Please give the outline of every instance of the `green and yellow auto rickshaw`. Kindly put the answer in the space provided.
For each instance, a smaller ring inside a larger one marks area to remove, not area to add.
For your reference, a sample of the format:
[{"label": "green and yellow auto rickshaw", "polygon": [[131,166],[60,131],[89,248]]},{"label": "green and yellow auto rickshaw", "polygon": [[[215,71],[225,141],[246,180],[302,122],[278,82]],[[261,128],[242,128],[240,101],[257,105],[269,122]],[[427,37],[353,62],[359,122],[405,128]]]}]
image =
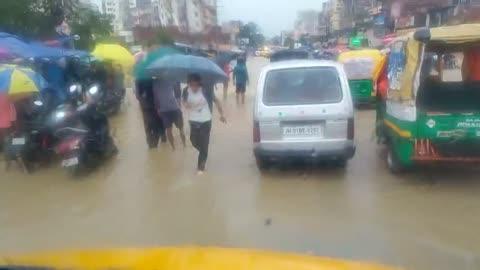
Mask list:
[{"label": "green and yellow auto rickshaw", "polygon": [[390,44],[386,70],[388,74],[388,89],[385,110],[377,113],[382,115],[376,128],[382,128],[384,140],[388,145],[387,163],[392,172],[397,173],[416,165],[432,163],[480,163],[480,24],[465,24],[427,29],[421,29],[396,39]]},{"label": "green and yellow auto rickshaw", "polygon": [[353,100],[355,104],[370,104],[374,102],[376,98],[375,79],[375,72],[380,64],[384,56],[379,50],[373,49],[363,49],[359,50],[354,50],[341,53],[337,60],[343,64],[348,78]]}]

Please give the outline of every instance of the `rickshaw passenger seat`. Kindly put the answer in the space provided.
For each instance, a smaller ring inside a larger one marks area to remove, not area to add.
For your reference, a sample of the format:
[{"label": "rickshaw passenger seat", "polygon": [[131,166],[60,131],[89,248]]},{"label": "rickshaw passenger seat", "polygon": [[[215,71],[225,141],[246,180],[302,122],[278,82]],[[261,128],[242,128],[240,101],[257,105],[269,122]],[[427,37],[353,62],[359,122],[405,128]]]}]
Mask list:
[{"label": "rickshaw passenger seat", "polygon": [[480,111],[480,82],[442,82],[431,78],[427,78],[420,85],[417,97],[417,105],[418,107],[427,111],[472,111],[470,110]]}]

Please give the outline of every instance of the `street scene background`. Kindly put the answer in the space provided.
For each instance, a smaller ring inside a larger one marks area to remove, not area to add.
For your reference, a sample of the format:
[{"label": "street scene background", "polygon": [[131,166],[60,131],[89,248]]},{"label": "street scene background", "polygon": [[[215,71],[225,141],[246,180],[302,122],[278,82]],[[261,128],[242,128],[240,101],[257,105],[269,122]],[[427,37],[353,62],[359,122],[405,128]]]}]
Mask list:
[{"label": "street scene background", "polygon": [[[293,251],[300,253],[386,263],[411,269],[475,269],[479,268],[480,237],[477,231],[480,226],[480,217],[476,214],[480,208],[478,169],[422,169],[397,177],[387,171],[382,147],[377,145],[373,136],[375,117],[374,110],[363,109],[356,111],[356,131],[357,153],[344,170],[327,166],[296,165],[275,167],[262,173],[256,167],[252,151],[252,104],[260,69],[269,63],[267,59],[254,57],[247,60],[251,81],[247,90],[247,105],[236,106],[231,84],[228,100],[224,105],[228,121],[227,126],[219,123],[217,113],[213,126],[211,149],[206,174],[198,178],[192,165],[196,160],[196,153],[190,144],[173,152],[167,143],[154,150],[147,150],[138,104],[129,88],[126,107],[111,122],[120,152],[118,156],[83,179],[72,179],[55,165],[37,171],[33,177],[18,170],[0,171],[0,253],[6,254],[41,250],[88,249],[131,247],[198,245]],[[216,95],[222,97],[220,84]]]}]

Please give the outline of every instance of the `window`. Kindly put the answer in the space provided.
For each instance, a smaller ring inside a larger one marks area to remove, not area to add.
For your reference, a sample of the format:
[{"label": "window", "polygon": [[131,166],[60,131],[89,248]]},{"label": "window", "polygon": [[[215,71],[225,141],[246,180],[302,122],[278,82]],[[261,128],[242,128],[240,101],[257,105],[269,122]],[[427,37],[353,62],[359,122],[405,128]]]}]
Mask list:
[{"label": "window", "polygon": [[271,71],[267,74],[264,91],[263,103],[270,106],[289,105],[324,104],[341,102],[343,95],[339,76],[335,68],[331,67],[315,67],[313,68],[297,68],[277,70]]}]

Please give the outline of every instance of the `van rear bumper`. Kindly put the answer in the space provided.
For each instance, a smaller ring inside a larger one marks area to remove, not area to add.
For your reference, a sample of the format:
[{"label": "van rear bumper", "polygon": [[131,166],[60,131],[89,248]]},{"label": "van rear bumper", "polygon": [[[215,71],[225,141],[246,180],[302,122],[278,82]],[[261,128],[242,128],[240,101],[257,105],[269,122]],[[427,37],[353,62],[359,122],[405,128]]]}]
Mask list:
[{"label": "van rear bumper", "polygon": [[256,157],[267,159],[301,158],[306,158],[322,160],[337,160],[341,159],[346,160],[353,158],[356,151],[356,147],[352,141],[346,141],[341,143],[337,143],[332,145],[315,144],[301,145],[299,142],[291,146],[283,144],[267,143],[258,143],[254,148],[254,153]]}]

